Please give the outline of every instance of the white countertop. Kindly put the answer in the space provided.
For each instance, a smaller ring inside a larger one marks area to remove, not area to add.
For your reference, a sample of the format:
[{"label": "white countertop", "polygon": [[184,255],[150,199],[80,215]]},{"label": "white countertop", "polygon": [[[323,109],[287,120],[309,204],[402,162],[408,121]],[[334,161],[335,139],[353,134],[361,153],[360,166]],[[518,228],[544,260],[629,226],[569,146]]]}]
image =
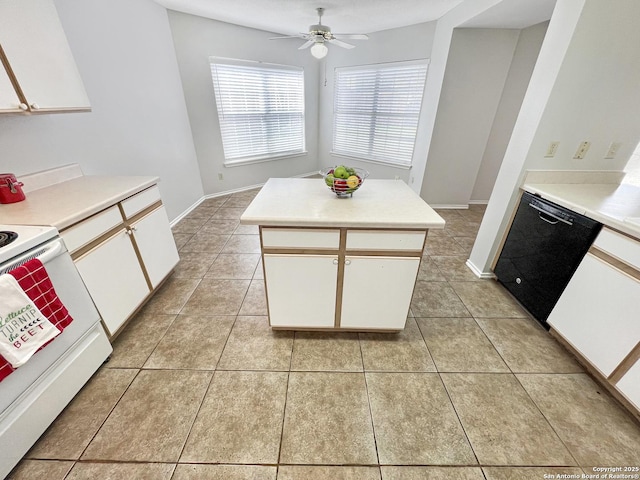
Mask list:
[{"label": "white countertop", "polygon": [[623,184],[608,183],[598,184],[572,183],[525,183],[521,188],[531,193],[538,194],[544,198],[600,222],[605,225],[640,239],[640,187]]},{"label": "white countertop", "polygon": [[246,210],[241,217],[241,223],[268,226],[345,227],[440,229],[444,228],[445,222],[433,209],[402,181],[369,179],[350,197],[340,198],[327,187],[323,179],[270,178]]},{"label": "white countertop", "polygon": [[158,182],[158,177],[148,176],[81,176],[66,181],[28,192],[24,201],[11,204],[0,204],[0,223],[20,225],[49,225],[61,230],[130,196]]}]

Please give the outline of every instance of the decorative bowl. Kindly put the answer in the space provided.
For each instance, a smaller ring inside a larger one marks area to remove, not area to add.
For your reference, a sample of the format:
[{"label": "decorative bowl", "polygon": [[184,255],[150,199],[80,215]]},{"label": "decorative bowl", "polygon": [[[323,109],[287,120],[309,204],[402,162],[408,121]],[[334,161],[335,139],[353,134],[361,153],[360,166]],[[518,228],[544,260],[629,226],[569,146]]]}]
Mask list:
[{"label": "decorative bowl", "polygon": [[[352,196],[354,192],[360,188],[370,173],[366,170],[355,167],[348,167],[341,165],[326,168],[319,171],[323,178],[326,184],[337,196],[342,198]],[[337,170],[339,177],[333,176]]]}]

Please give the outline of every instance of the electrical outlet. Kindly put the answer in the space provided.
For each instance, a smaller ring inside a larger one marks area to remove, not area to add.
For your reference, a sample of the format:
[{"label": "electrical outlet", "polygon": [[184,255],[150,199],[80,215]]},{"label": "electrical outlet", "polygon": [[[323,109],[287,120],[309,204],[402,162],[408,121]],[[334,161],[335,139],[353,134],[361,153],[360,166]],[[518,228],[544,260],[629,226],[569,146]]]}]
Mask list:
[{"label": "electrical outlet", "polygon": [[604,157],[606,159],[614,159],[618,151],[622,144],[619,142],[612,142],[610,145],[609,149]]},{"label": "electrical outlet", "polygon": [[559,146],[560,141],[552,141],[549,145],[549,146],[545,154],[545,158],[550,158],[554,157],[556,153]]},{"label": "electrical outlet", "polygon": [[582,142],[581,142],[573,158],[576,159],[584,159],[585,156],[591,144],[592,143],[588,141],[584,141]]},{"label": "electrical outlet", "polygon": [[400,178],[397,174],[394,179],[397,180],[401,179]]},{"label": "electrical outlet", "polygon": [[218,179],[219,181],[223,181],[224,179],[223,174],[221,173],[218,174]]}]

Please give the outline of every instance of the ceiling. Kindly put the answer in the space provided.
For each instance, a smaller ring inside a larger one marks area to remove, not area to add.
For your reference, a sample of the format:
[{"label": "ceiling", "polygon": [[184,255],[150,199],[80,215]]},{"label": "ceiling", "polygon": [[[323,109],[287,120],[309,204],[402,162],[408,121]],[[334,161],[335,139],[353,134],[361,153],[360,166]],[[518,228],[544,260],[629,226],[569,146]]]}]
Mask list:
[{"label": "ceiling", "polygon": [[309,25],[316,24],[318,19],[315,9],[320,6],[324,8],[323,24],[329,25],[334,33],[368,33],[437,20],[464,0],[154,0],[166,8],[230,23],[286,35],[296,34],[307,31]]},{"label": "ceiling", "polygon": [[[477,0],[154,0],[159,4],[169,9],[230,23],[285,35],[292,35],[307,32],[309,25],[317,23],[316,7],[324,7],[323,24],[329,25],[334,33],[369,33],[437,20],[464,1],[473,2]],[[470,28],[506,28],[521,29],[550,19],[557,0],[502,0],[459,27]]]},{"label": "ceiling", "polygon": [[507,28],[520,29],[534,25],[550,19],[556,4],[556,0],[505,0],[486,10],[460,26],[467,28]]}]

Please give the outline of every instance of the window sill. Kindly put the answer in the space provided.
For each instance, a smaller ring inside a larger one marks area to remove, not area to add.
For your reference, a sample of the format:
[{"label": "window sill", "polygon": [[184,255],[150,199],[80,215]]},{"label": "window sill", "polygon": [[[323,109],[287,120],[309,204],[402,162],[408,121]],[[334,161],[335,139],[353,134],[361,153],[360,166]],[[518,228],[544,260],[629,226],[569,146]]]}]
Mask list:
[{"label": "window sill", "polygon": [[229,160],[223,162],[223,166],[229,168],[237,167],[241,166],[274,161],[283,159],[299,157],[308,155],[306,150],[301,152],[291,153],[279,155],[275,155],[256,157],[252,157],[247,159]]},{"label": "window sill", "polygon": [[334,157],[340,157],[352,159],[363,162],[393,167],[400,169],[408,170],[412,168],[412,164],[403,164],[386,161],[381,160],[377,160],[360,157],[354,155],[350,155],[338,153],[331,151],[330,154]]}]

